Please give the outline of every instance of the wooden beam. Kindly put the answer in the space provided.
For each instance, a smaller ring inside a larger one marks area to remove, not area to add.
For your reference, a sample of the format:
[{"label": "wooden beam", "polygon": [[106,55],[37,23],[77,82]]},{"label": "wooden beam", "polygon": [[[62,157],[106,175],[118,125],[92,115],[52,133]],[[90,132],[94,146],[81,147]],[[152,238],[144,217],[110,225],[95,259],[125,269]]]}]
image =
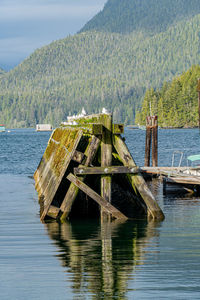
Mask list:
[{"label": "wooden beam", "polygon": [[[113,126],[112,119],[112,114],[103,115],[102,116],[102,124],[104,125],[102,137],[101,150],[101,167],[105,168],[106,167],[112,166],[112,124]],[[111,203],[111,184],[112,180],[111,175],[101,175],[101,194],[102,198],[103,198],[110,203]],[[101,221],[105,221],[110,219],[110,217],[104,209],[102,206],[101,213]]]},{"label": "wooden beam", "polygon": [[89,167],[81,166],[77,168],[74,168],[74,174],[77,175],[85,175],[96,174],[94,175],[111,174],[134,174],[139,172],[137,167],[131,168],[133,167],[120,166],[102,167]]},{"label": "wooden beam", "polygon": [[103,128],[102,124],[87,123],[81,124],[83,125],[78,124],[76,125],[72,125],[65,123],[61,123],[61,127],[66,128],[73,129],[71,130],[75,129],[79,129],[79,128],[84,132],[82,133],[93,135],[102,135],[103,129]]},{"label": "wooden beam", "polygon": [[49,209],[47,213],[48,216],[54,219],[56,219],[57,215],[59,211],[59,208],[52,205],[49,207]]},{"label": "wooden beam", "polygon": [[[59,161],[60,165],[60,167],[57,171],[56,166],[57,166],[56,162],[54,168],[56,173],[52,173],[52,175],[44,192],[45,199],[44,204],[44,209],[41,215],[41,220],[42,222],[45,218],[51,205],[57,191],[61,183],[65,173],[75,152],[83,133],[81,130],[77,130],[79,131],[75,131],[73,142],[73,146],[70,151],[66,152],[65,153],[64,145],[60,144],[59,143],[57,151],[53,152],[52,151],[51,159],[48,163],[48,168],[52,169],[51,168],[51,164],[50,161],[55,157],[57,160],[57,152],[62,149],[65,154],[65,156]],[[56,135],[56,130],[55,133]],[[46,153],[47,149],[45,152]]]},{"label": "wooden beam", "polygon": [[[144,179],[140,173],[133,175],[129,174],[130,181],[134,189],[136,187],[146,205],[148,210],[148,214],[154,219],[164,220],[164,215],[158,204],[155,199],[148,187]],[[124,165],[127,166],[132,167],[136,167],[136,165],[126,145],[120,136],[116,135],[113,135],[113,144],[115,148],[123,162]]]},{"label": "wooden beam", "polygon": [[80,164],[81,164],[85,156],[84,153],[81,152],[76,150],[74,153],[74,156],[73,154],[72,160],[78,162]]},{"label": "wooden beam", "polygon": [[171,172],[175,172],[175,171],[177,172],[184,171],[191,168],[186,167],[140,167],[140,171],[146,173],[151,174],[155,174],[159,175],[166,174],[167,171],[169,175]]},{"label": "wooden beam", "polygon": [[200,180],[194,176],[180,176],[179,178],[177,173],[177,177],[166,177],[166,183],[176,183],[181,184],[196,185],[200,185]]},{"label": "wooden beam", "polygon": [[66,178],[70,181],[85,193],[91,198],[97,202],[104,210],[105,211],[110,214],[115,218],[120,219],[128,219],[127,217],[112,205],[105,199],[99,195],[93,190],[84,183],[71,173]]},{"label": "wooden beam", "polygon": [[[69,188],[64,199],[60,208],[60,210],[57,215],[56,218],[59,218],[59,215],[61,215],[60,219],[62,220],[60,221],[65,221],[68,216],[70,212],[75,199],[76,199],[79,189],[77,186],[72,183],[71,183]],[[100,145],[100,141],[97,137],[93,136],[85,152],[85,156],[87,157],[85,164],[85,166],[90,166],[97,152]],[[85,177],[86,176],[82,176],[82,178],[79,178],[79,180],[84,181]]]},{"label": "wooden beam", "polygon": [[124,125],[122,124],[113,124],[112,129],[113,134],[123,134],[124,132]]}]

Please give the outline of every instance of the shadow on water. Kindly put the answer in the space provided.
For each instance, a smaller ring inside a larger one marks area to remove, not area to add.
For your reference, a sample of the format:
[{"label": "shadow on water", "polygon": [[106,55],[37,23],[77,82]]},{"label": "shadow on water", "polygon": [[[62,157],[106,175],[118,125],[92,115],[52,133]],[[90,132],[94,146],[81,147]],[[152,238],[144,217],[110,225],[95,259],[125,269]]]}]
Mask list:
[{"label": "shadow on water", "polygon": [[152,237],[158,237],[159,233],[156,229],[161,223],[141,221],[120,223],[119,221],[108,223],[100,224],[96,221],[72,221],[74,222],[61,224],[57,223],[49,223],[45,224],[48,233],[54,243],[59,249],[59,253],[57,256],[61,262],[67,273],[71,273],[72,288],[75,295],[83,295],[85,293],[92,296],[96,299],[101,298],[108,299],[112,299],[116,298],[125,299],[128,288],[129,281],[134,278],[137,267],[144,263],[145,257],[145,249],[150,245]]}]

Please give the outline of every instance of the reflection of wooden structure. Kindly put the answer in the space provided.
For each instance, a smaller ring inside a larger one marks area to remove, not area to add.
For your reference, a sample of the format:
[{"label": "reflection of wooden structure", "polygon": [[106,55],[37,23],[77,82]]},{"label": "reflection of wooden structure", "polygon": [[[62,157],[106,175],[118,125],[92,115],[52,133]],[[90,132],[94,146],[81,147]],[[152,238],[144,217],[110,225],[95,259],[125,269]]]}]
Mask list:
[{"label": "reflection of wooden structure", "polygon": [[160,223],[155,221],[149,222],[123,222],[116,220],[113,222],[105,222],[99,225],[99,222],[89,221],[81,222],[77,221],[67,222],[62,224],[55,222],[46,223],[45,226],[49,235],[57,249],[58,254],[57,256],[65,269],[66,273],[70,274],[71,284],[75,297],[84,293],[85,297],[92,294],[94,299],[125,299],[130,279],[133,280],[134,276],[141,264],[144,264],[146,253],[146,248],[149,244],[150,239],[159,237],[159,232],[156,228]]},{"label": "reflection of wooden structure", "polygon": [[[130,210],[141,211],[154,219],[163,219],[164,215],[147,186],[134,161],[126,145],[120,135],[123,131],[123,125],[112,124],[112,114],[102,114],[98,115],[87,116],[76,120],[76,125],[67,125],[57,128],[52,135],[42,159],[34,175],[36,186],[39,196],[42,209],[41,216],[42,221],[47,217],[64,220],[70,215],[72,208],[77,199],[79,189],[87,195],[83,201],[83,193],[81,195],[82,199],[79,203],[79,210],[85,202],[88,206],[87,198],[92,199],[100,206],[102,219],[108,219],[112,218],[123,219],[130,217]],[[121,202],[127,199],[126,208],[121,208]],[[122,191],[121,199],[116,204],[117,193],[119,198]],[[97,208],[93,206],[94,212]],[[115,193],[115,197],[111,196]]]}]

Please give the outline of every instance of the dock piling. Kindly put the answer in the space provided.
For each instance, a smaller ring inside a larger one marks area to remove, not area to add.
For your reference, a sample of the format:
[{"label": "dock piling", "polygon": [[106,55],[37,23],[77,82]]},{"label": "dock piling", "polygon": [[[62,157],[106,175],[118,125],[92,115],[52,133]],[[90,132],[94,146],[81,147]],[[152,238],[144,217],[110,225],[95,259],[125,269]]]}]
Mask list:
[{"label": "dock piling", "polygon": [[154,219],[163,220],[164,215],[149,189],[139,169],[136,165],[124,141],[121,136],[125,127],[121,124],[113,124],[111,114],[101,114],[82,117],[76,121],[76,125],[65,124],[55,130],[51,136],[44,154],[38,167],[34,175],[36,190],[38,191],[41,207],[41,221],[45,221],[49,217],[63,222],[77,212],[83,214],[85,210],[93,215],[95,211],[99,213],[101,218],[101,222],[108,221],[112,221],[113,218],[125,220],[134,214],[141,213]]},{"label": "dock piling", "polygon": [[150,167],[151,149],[152,151],[152,165],[153,167],[157,167],[158,165],[158,120],[157,116],[147,116],[146,121],[146,134],[145,153],[145,162],[144,166],[146,167]]}]

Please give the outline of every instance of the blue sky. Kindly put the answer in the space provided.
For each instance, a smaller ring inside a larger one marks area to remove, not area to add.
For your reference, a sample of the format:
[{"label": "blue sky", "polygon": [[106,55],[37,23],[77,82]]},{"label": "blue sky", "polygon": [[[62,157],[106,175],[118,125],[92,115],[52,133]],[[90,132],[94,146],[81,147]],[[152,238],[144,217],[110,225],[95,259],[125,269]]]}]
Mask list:
[{"label": "blue sky", "polygon": [[107,0],[0,0],[0,67],[6,69],[10,69],[19,63],[32,53],[36,49],[58,39],[74,34],[90,19],[103,8]]}]

